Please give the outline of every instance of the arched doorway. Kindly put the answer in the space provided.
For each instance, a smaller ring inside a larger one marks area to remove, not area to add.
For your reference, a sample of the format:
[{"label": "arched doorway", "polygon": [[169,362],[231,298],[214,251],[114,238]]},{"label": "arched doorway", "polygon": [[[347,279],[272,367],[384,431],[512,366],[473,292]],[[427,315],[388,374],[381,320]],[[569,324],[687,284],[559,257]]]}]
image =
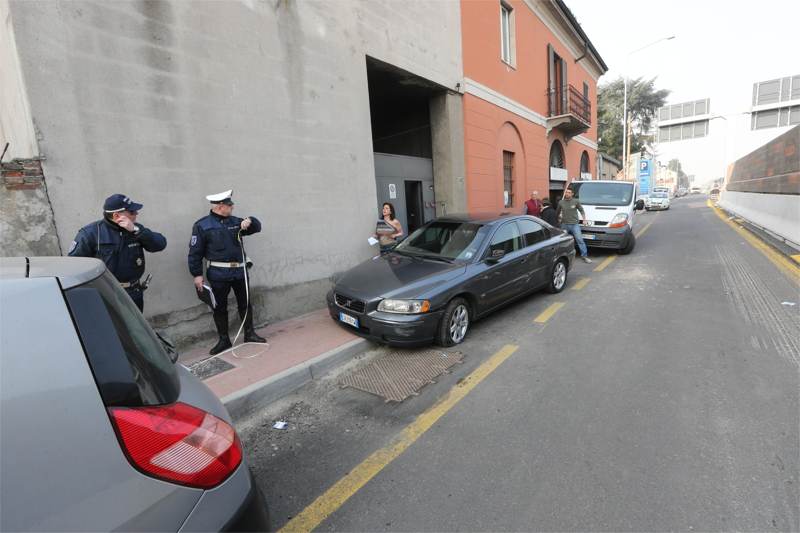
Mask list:
[{"label": "arched doorway", "polygon": [[567,176],[565,155],[563,147],[559,140],[554,140],[550,147],[549,166],[549,194],[551,202],[555,205],[561,197],[567,180]]}]

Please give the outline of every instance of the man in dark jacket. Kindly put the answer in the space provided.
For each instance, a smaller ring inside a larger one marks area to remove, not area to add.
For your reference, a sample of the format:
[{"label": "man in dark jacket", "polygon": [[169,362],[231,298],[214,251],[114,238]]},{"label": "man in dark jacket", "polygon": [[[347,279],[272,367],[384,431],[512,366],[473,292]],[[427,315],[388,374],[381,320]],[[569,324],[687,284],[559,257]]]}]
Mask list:
[{"label": "man in dark jacket", "polygon": [[538,217],[555,227],[559,227],[559,226],[555,210],[553,208],[549,199],[546,198],[542,200],[542,208]]},{"label": "man in dark jacket", "polygon": [[129,197],[122,194],[114,194],[106,199],[104,206],[104,218],[80,228],[70,247],[68,256],[94,257],[102,260],[141,311],[143,310],[143,291],[147,287],[142,285],[141,280],[145,270],[145,261],[144,250],[152,253],[164,250],[167,243],[164,236],[137,223],[138,212],[144,205],[133,202]]},{"label": "man in dark jacket", "polygon": [[232,216],[233,207],[232,190],[207,197],[212,205],[210,213],[196,222],[193,227],[188,258],[188,265],[198,292],[202,292],[204,283],[203,270],[203,259],[207,261],[206,276],[217,304],[213,309],[213,317],[219,337],[218,343],[209,351],[212,356],[226,350],[232,346],[228,330],[227,298],[232,288],[236,297],[240,317],[244,322],[245,342],[266,343],[265,339],[256,334],[253,325],[253,317],[252,306],[249,301],[245,272],[247,260],[244,256],[241,240],[242,236],[251,235],[261,231],[261,222],[254,217],[240,218]]}]

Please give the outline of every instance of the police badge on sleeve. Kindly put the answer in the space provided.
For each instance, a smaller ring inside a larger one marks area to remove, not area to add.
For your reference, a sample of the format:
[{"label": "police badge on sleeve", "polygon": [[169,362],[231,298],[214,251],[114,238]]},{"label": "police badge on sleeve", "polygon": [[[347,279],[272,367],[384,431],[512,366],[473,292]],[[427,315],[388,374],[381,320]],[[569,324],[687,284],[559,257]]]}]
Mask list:
[{"label": "police badge on sleeve", "polygon": [[190,246],[192,247],[196,244],[197,240],[197,236],[192,234],[190,242]]}]

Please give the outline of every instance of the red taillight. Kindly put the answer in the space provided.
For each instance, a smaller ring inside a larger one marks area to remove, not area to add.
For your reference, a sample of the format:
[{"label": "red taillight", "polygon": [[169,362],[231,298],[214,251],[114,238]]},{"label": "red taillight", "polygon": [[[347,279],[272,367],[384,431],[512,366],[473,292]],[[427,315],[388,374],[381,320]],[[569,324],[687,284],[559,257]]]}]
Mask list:
[{"label": "red taillight", "polygon": [[209,489],[224,481],[239,465],[242,457],[241,444],[234,428],[224,421],[204,411],[183,403],[176,403],[171,405],[139,408],[108,408],[111,418],[116,427],[121,444],[132,464],[146,474],[160,479],[193,487]]}]

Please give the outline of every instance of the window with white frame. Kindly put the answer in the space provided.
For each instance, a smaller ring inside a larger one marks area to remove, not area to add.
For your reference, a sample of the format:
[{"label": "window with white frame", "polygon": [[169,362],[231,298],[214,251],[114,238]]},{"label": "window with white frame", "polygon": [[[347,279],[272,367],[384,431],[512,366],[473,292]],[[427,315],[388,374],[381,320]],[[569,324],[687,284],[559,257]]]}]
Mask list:
[{"label": "window with white frame", "polygon": [[500,2],[501,47],[501,59],[508,64],[513,66],[514,62],[514,17],[513,8],[505,2]]}]

